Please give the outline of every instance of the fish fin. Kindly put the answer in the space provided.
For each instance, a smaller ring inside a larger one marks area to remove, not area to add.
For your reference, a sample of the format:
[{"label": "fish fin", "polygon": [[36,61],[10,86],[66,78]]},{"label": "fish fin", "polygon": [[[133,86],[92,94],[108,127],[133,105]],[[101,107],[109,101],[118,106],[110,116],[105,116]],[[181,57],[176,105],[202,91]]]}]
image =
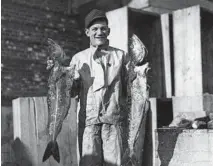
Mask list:
[{"label": "fish fin", "polygon": [[53,153],[53,157],[59,164],[60,162],[60,157],[58,144],[55,140],[55,143],[54,148],[55,146]]},{"label": "fish fin", "polygon": [[43,160],[43,162],[47,160],[52,154],[53,142],[52,140],[51,142],[49,142],[46,148],[44,154],[42,162]]},{"label": "fish fin", "polygon": [[60,163],[60,159],[59,150],[58,143],[56,141],[52,141],[50,142],[49,142],[45,150],[44,154],[43,159],[42,161],[44,162],[52,155],[55,160],[59,163]]}]

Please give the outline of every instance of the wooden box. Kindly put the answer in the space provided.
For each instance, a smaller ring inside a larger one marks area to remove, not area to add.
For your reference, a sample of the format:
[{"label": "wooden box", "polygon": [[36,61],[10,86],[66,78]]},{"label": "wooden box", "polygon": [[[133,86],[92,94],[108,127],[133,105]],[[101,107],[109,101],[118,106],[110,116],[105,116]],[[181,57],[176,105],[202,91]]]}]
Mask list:
[{"label": "wooden box", "polygon": [[109,26],[111,30],[109,38],[110,41],[110,45],[125,50],[123,51],[128,51],[128,37],[133,33],[137,35],[148,49],[148,61],[150,64],[151,69],[149,73],[148,82],[151,88],[150,91],[150,96],[159,98],[164,97],[171,97],[172,93],[171,82],[171,75],[170,52],[169,24],[169,15],[167,14],[160,15],[154,14],[150,12],[143,12],[136,10],[130,9],[125,7],[118,9],[114,10],[107,13],[107,16],[109,20]]},{"label": "wooden box", "polygon": [[189,166],[212,166],[213,162],[213,156],[212,158],[213,148],[213,131],[204,129],[202,130],[194,130],[172,129],[165,129],[161,128],[156,131],[156,135],[158,139],[156,139],[156,145],[157,147],[155,153],[156,161],[156,165],[154,166],[182,166],[180,165]]},{"label": "wooden box", "polygon": [[184,9],[175,11],[173,13],[173,34],[174,56],[174,82],[175,96],[179,97],[182,96],[201,96],[205,93],[213,94],[213,32],[213,23],[212,19],[213,17],[213,13],[207,11],[203,9],[198,5]]},{"label": "wooden box", "polygon": [[27,98],[20,98],[13,100],[13,112],[14,134],[14,141],[12,145],[15,157],[15,164],[23,166],[61,166],[77,166],[77,127],[76,112],[73,111],[74,105],[70,108],[68,115],[64,121],[61,132],[58,137],[57,140],[59,147],[60,156],[61,160],[59,165],[51,156],[46,162],[42,162],[43,155],[48,142],[48,132],[47,127],[48,117],[47,104],[46,97],[31,97]]}]

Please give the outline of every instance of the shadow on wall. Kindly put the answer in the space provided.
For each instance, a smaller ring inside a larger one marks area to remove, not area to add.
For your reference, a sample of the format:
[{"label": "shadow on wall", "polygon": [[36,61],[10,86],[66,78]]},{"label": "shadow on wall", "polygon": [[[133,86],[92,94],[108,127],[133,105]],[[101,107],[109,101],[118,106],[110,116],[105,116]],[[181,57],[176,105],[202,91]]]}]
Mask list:
[{"label": "shadow on wall", "polygon": [[173,120],[173,106],[172,99],[170,98],[164,98],[166,99],[161,98],[163,99],[157,99],[157,128],[160,128],[164,126],[168,126]]},{"label": "shadow on wall", "polygon": [[153,138],[152,127],[152,112],[149,108],[149,110],[147,114],[146,129],[145,137],[144,146],[143,158],[142,162],[143,160],[143,165],[148,166],[154,165],[153,164],[153,151],[152,153],[153,147],[153,143],[152,136]]},{"label": "shadow on wall", "polygon": [[28,151],[24,145],[19,138],[16,138],[12,144],[12,146],[11,144],[14,153],[15,161],[15,166],[32,166],[32,162],[30,160],[30,156],[28,155],[29,153]]},{"label": "shadow on wall", "polygon": [[[86,165],[89,166],[105,166],[103,165],[112,166],[118,166],[115,164],[107,162],[101,163],[94,163],[94,161],[98,161],[97,158],[97,156],[87,155],[81,158],[82,163],[80,163],[80,166],[84,166],[84,164],[81,164],[84,162],[85,163],[86,160],[88,164]],[[89,162],[90,161],[92,162]]]},{"label": "shadow on wall", "polygon": [[160,166],[169,166],[169,164],[173,156],[174,152],[174,151],[179,134],[183,133],[181,129],[158,129],[158,148],[157,150],[160,162],[161,162]]},{"label": "shadow on wall", "polygon": [[[149,110],[147,118],[146,129],[145,142],[144,146],[143,165],[147,166],[155,164],[153,160],[153,158],[157,159],[158,166],[168,166],[173,156],[174,151],[178,137],[182,132],[182,130],[180,129],[164,128],[160,128],[166,126],[167,126],[172,122],[173,118],[172,104],[172,100],[170,99],[165,99],[161,98],[163,99],[157,99],[156,102],[156,108],[157,120],[156,124],[152,123],[153,121],[152,117],[155,117],[155,113],[151,112],[155,110]],[[156,125],[157,129],[155,129],[155,133],[152,129]],[[155,142],[152,141],[155,140]],[[155,157],[158,156],[158,158]],[[155,154],[157,153],[158,155]]]}]

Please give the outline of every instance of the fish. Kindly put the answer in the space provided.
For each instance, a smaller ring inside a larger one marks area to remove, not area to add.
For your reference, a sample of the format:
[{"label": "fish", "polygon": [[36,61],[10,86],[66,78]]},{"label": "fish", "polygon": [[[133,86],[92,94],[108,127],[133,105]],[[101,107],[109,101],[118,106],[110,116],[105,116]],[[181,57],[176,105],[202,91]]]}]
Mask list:
[{"label": "fish", "polygon": [[138,66],[142,64],[144,62],[146,62],[147,54],[148,56],[148,51],[144,44],[139,38],[137,35],[133,33],[131,37],[129,38],[128,43],[128,47],[129,45],[128,50],[129,56],[131,60],[131,63],[135,64],[134,65],[134,66]]},{"label": "fish", "polygon": [[209,113],[209,115],[202,117],[196,118],[192,120],[191,119],[187,119],[186,115],[184,114],[180,114],[175,117],[174,118],[170,125],[169,124],[169,128],[175,128],[192,129],[212,129],[213,127],[213,113]]},{"label": "fish", "polygon": [[49,143],[48,143],[43,156],[43,160],[41,161],[45,162],[51,155],[59,164],[60,162],[60,158],[59,147],[57,142],[57,138],[59,134],[61,131],[63,122],[67,115],[71,104],[70,102],[71,96],[71,90],[73,83],[75,66],[68,66],[70,67],[63,66],[63,62],[65,58],[66,55],[63,50],[56,42],[51,39],[48,39],[48,43],[50,55],[48,58],[47,65],[47,70],[50,70],[48,81],[47,103],[48,107],[48,123]]},{"label": "fish", "polygon": [[[129,79],[128,84],[128,94],[129,116],[129,130],[128,147],[125,152],[123,158],[123,164],[121,165],[130,166],[136,166],[141,164],[140,160],[141,160],[140,156],[142,152],[141,151],[142,149],[138,150],[138,144],[143,147],[145,135],[145,128],[146,116],[149,109],[149,86],[147,82],[148,74],[148,70],[149,72],[150,68],[149,64],[145,59],[148,53],[148,51],[140,39],[134,34],[133,34],[131,38],[129,40],[129,54],[131,61],[130,60],[129,74],[128,72],[129,77],[132,77],[132,75],[136,75],[133,79]],[[143,139],[139,138],[139,137],[142,133],[143,137]]]},{"label": "fish", "polygon": [[192,124],[192,128],[195,129],[212,129],[213,127],[213,113],[209,113],[209,115],[202,117],[197,118],[193,120]]},{"label": "fish", "polygon": [[194,122],[190,119],[187,119],[187,116],[184,114],[178,114],[178,115],[174,117],[173,121],[167,126],[164,126],[164,128],[168,127],[169,128],[178,128],[191,129],[192,127],[192,123]]}]

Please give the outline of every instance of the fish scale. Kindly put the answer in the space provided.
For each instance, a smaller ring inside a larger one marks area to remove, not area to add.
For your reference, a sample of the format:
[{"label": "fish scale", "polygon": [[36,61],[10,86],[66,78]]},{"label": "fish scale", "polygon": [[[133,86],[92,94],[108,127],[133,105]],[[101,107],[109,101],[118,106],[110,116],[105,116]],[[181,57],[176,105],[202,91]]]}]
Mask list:
[{"label": "fish scale", "polygon": [[131,61],[130,60],[130,65],[128,73],[128,83],[127,87],[128,91],[128,97],[127,102],[128,100],[129,118],[129,130],[128,147],[124,154],[123,158],[123,162],[122,166],[134,165],[136,166],[140,163],[139,161],[140,159],[136,157],[137,150],[136,149],[136,143],[139,137],[139,133],[141,126],[142,128],[142,123],[145,123],[147,113],[149,106],[148,102],[149,98],[149,87],[147,83],[147,73],[150,68],[149,67],[149,63],[144,61],[146,57],[148,53],[148,52],[146,48],[140,39],[134,34],[129,38],[129,54]]},{"label": "fish scale", "polygon": [[50,141],[48,144],[43,157],[43,162],[45,161],[52,155],[55,160],[59,163],[60,161],[60,157],[58,144],[56,140],[62,128],[63,122],[67,115],[70,107],[71,90],[74,78],[74,72],[75,66],[67,67],[63,66],[62,63],[66,55],[61,47],[51,39],[47,40],[50,47],[50,55],[49,60],[53,60],[53,64],[47,66],[47,69],[51,70],[50,73],[48,81],[48,92],[47,96],[48,112],[48,121],[49,137]]}]

